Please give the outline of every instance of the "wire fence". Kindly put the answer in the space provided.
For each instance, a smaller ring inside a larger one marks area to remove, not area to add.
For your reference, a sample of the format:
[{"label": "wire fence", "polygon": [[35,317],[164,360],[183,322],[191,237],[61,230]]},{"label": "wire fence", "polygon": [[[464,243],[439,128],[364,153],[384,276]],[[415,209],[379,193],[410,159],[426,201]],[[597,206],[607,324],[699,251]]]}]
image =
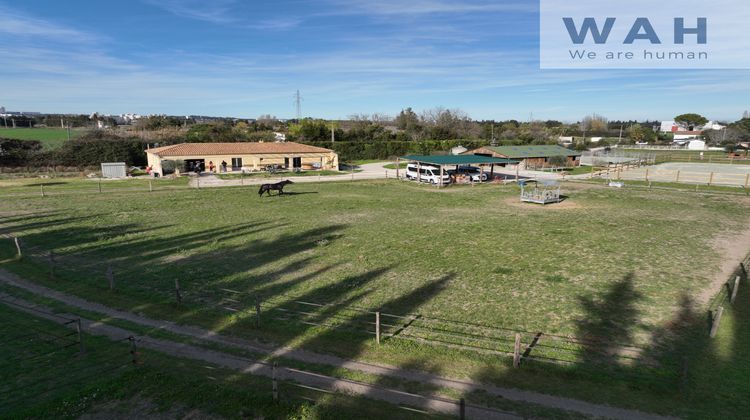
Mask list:
[{"label": "wire fence", "polygon": [[[15,366],[15,374],[9,373],[9,380],[0,385],[0,406],[7,412],[40,405],[60,397],[48,395],[57,392],[65,394],[77,390],[82,386],[124,370],[126,366],[143,365],[143,359],[138,347],[148,345],[149,338],[131,336],[112,341],[108,351],[91,352],[76,346],[81,343],[80,329],[67,333],[67,325],[76,322],[80,323],[80,318],[72,318],[32,306],[9,295],[3,293],[0,297],[0,305],[6,305],[16,310],[33,314],[57,322],[56,327],[41,328],[31,325],[31,321],[25,321],[23,326],[16,326],[13,318],[4,319],[4,313],[0,312],[2,322],[0,348],[7,357],[0,361],[0,369]],[[267,389],[256,389],[256,392],[265,393],[276,404],[292,403],[301,401],[317,403],[325,399],[326,404],[331,404],[330,398],[345,399],[348,406],[356,395],[377,393],[397,396],[402,402],[396,405],[402,409],[425,413],[460,414],[463,419],[466,409],[499,417],[516,418],[514,414],[500,409],[467,403],[465,399],[452,399],[434,395],[426,396],[338,376],[331,376],[280,365],[276,362],[250,359],[224,354],[224,359],[237,359],[245,371],[269,377],[270,382]],[[191,371],[191,375],[204,376],[207,381],[219,381],[227,385],[238,387],[236,374],[231,371],[220,373],[215,366],[200,363],[197,371]],[[120,343],[129,343],[118,350],[110,351]],[[160,368],[154,365],[150,368]]]},{"label": "wire fence", "polygon": [[629,167],[625,164],[615,164],[592,170],[591,177],[607,179],[611,181],[640,181],[646,183],[674,183],[695,185],[736,187],[748,192],[750,187],[750,171],[738,171],[734,172],[708,168],[702,171],[686,169],[676,169],[658,166],[649,166]]},{"label": "wire fence", "polygon": [[395,314],[349,305],[341,305],[298,300],[291,295],[279,294],[264,299],[260,295],[228,289],[220,289],[227,295],[215,303],[215,306],[231,313],[240,313],[257,326],[267,326],[271,321],[284,323],[286,327],[318,328],[369,337],[383,344],[393,340],[405,340],[425,345],[478,353],[497,355],[522,363],[532,362],[562,366],[577,366],[585,364],[595,368],[604,368],[608,366],[618,369],[626,366],[631,373],[630,377],[668,378],[671,384],[675,380],[679,366],[651,357],[649,353],[652,349],[627,343],[619,343],[605,337],[590,337],[584,338],[486,325],[479,323],[454,320],[419,314]]},{"label": "wire fence", "polygon": [[[112,263],[91,258],[81,258],[19,243],[20,255],[48,267],[50,278],[55,278],[64,289],[84,296],[94,288],[125,288],[132,293],[167,302],[213,308],[230,313],[241,314],[245,320],[258,327],[283,329],[288,333],[302,333],[305,329],[314,328],[362,336],[360,340],[373,339],[381,344],[404,341],[440,348],[500,356],[517,365],[524,363],[580,367],[584,365],[596,369],[628,370],[628,378],[664,378],[667,385],[679,379],[680,363],[660,359],[651,348],[624,342],[614,342],[608,337],[563,335],[449,319],[423,314],[400,314],[381,311],[377,308],[371,308],[318,302],[280,293],[267,297],[253,291],[240,291],[220,288],[207,284],[187,289],[176,280],[174,288],[165,288],[163,282],[138,282],[131,278],[120,278],[122,272],[127,272],[127,268]],[[102,273],[92,279],[91,273]],[[1,234],[7,238],[14,238],[7,234]]]},{"label": "wire fence", "polygon": [[0,368],[10,376],[0,386],[0,404],[6,412],[44,404],[54,397],[49,395],[56,392],[67,393],[75,391],[95,378],[101,378],[132,364],[132,355],[124,344],[119,350],[108,352],[87,352],[83,344],[80,318],[74,318],[47,311],[38,307],[22,303],[10,295],[0,293],[0,303],[16,311],[25,312],[44,319],[54,320],[56,327],[38,326],[30,320],[24,320],[20,326],[16,324],[16,319],[0,315],[2,320],[0,350],[5,356],[0,362]]}]

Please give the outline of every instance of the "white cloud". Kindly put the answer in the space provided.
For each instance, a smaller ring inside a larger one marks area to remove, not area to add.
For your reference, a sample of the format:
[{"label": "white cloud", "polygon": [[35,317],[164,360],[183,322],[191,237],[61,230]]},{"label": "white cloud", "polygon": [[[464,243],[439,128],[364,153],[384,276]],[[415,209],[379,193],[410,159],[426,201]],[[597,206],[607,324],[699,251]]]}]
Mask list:
[{"label": "white cloud", "polygon": [[535,2],[522,1],[516,2],[478,1],[423,0],[414,0],[406,2],[399,0],[382,0],[378,1],[362,0],[349,0],[343,1],[335,0],[331,2],[340,8],[337,13],[344,14],[396,15],[416,15],[439,14],[470,13],[507,12],[513,11],[518,12],[534,12],[538,10]]},{"label": "white cloud", "polygon": [[231,14],[232,7],[236,4],[235,0],[214,0],[210,1],[200,0],[143,0],[144,3],[160,8],[177,16],[218,24],[236,23],[238,19]]},{"label": "white cloud", "polygon": [[85,32],[47,21],[47,20],[31,17],[13,10],[2,4],[3,11],[0,15],[0,33],[16,37],[29,38],[42,38],[62,42],[80,43],[79,42],[91,43],[102,40],[101,37]]}]

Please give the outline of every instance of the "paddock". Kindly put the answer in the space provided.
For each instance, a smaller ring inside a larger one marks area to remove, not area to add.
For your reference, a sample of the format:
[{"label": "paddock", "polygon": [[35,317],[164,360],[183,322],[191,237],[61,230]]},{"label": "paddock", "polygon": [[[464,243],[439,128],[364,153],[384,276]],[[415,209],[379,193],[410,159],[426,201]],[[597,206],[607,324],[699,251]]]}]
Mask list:
[{"label": "paddock", "polygon": [[691,163],[683,162],[670,162],[657,165],[647,166],[626,170],[610,172],[610,179],[635,180],[649,182],[661,182],[695,184],[743,187],[750,187],[750,165],[742,164]]}]

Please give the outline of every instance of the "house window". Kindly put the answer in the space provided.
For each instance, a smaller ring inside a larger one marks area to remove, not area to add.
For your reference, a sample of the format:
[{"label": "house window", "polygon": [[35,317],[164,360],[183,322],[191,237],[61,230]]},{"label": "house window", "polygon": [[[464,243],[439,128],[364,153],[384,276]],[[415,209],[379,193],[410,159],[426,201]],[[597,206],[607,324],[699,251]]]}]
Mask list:
[{"label": "house window", "polygon": [[232,163],[232,171],[239,170],[242,168],[242,158],[233,158],[231,159]]}]

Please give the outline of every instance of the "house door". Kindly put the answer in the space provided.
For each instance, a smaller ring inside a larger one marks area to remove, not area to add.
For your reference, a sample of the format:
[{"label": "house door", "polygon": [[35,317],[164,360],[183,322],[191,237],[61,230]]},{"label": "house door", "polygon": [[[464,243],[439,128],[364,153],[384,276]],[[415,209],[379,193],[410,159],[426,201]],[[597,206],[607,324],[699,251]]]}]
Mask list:
[{"label": "house door", "polygon": [[301,157],[294,157],[293,160],[293,168],[297,169],[302,167],[302,162]]},{"label": "house door", "polygon": [[232,163],[232,172],[241,170],[242,166],[242,158],[233,158],[231,159]]},{"label": "house door", "polygon": [[289,158],[286,158],[285,156],[284,161],[284,167],[285,169],[289,168]]}]

